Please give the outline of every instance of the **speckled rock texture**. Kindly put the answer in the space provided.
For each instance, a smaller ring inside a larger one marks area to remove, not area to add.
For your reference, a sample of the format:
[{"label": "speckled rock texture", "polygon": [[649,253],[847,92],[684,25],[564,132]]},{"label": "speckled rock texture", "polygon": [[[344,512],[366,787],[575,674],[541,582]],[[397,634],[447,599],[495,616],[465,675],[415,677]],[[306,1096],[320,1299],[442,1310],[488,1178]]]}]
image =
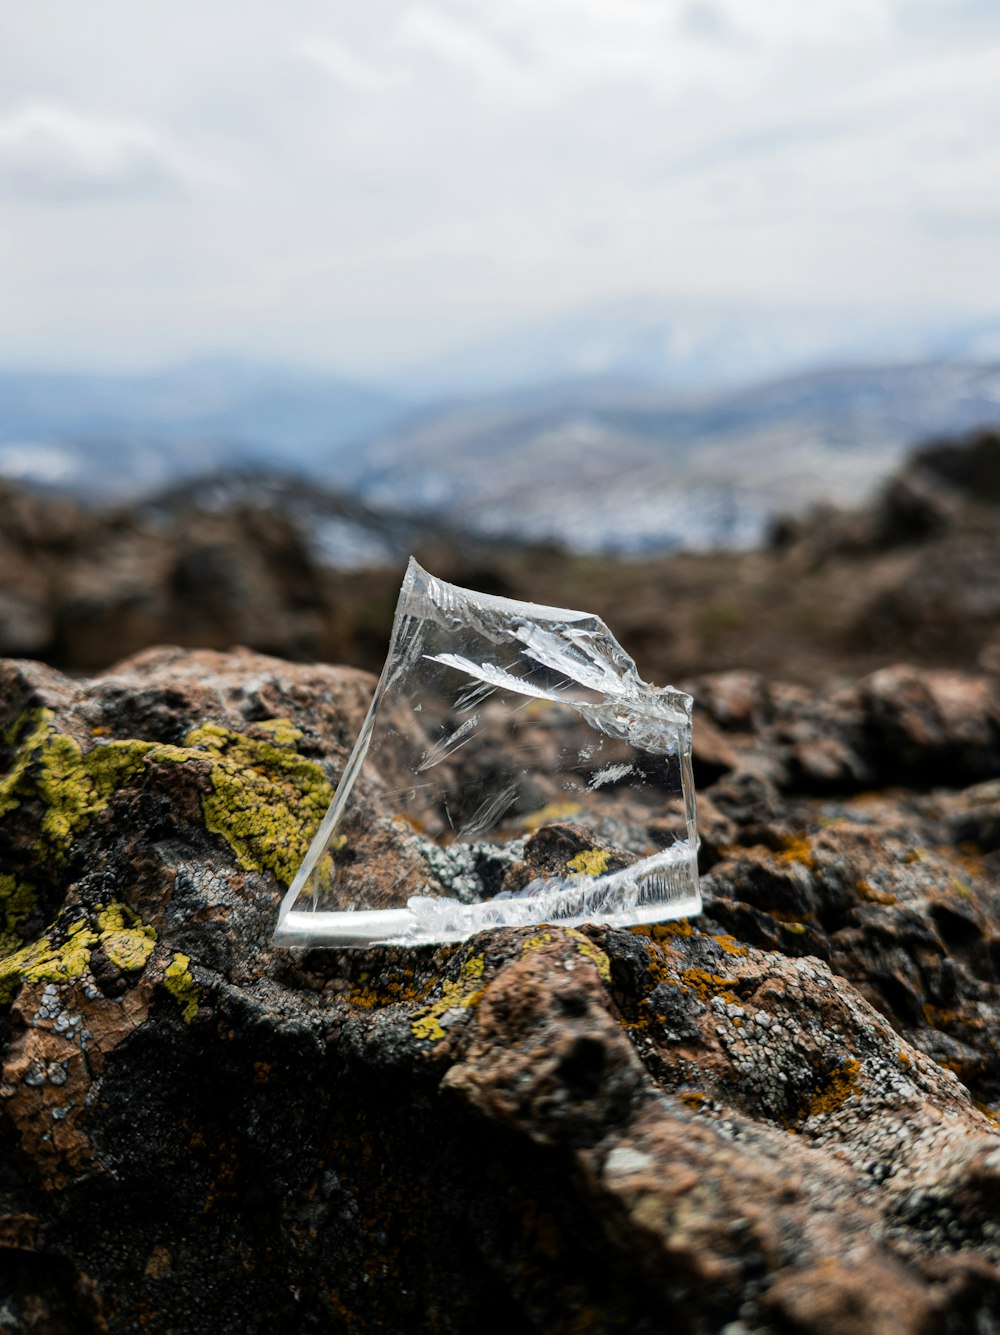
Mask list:
[{"label": "speckled rock texture", "polygon": [[1000,711],[989,679],[897,668],[821,693],[734,672],[694,683],[707,912],[701,919],[634,931],[543,928],[493,932],[441,950],[272,951],[268,945],[280,897],[340,775],[374,682],[363,672],[265,659],[260,655],[151,650],[88,682],[24,661],[0,666],[0,1329],[51,1332],[635,1332],[639,1335],[989,1335],[1000,1330]]}]

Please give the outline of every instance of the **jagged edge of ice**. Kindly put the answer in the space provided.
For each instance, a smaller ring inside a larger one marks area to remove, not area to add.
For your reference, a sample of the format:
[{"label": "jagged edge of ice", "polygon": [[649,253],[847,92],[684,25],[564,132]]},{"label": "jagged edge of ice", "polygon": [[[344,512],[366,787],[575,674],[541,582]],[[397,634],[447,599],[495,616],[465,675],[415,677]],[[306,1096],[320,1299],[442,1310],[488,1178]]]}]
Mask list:
[{"label": "jagged edge of ice", "polygon": [[[692,697],[672,686],[654,687],[640,677],[635,664],[603,620],[596,615],[492,595],[482,594],[442,581],[428,572],[411,556],[402,585],[396,611],[396,626],[405,618],[434,620],[445,629],[454,630],[465,623],[493,644],[512,636],[541,665],[565,675],[569,681],[608,697],[608,702],[627,703],[643,713],[653,709],[679,727],[690,724]],[[533,688],[518,677],[504,684],[525,694],[535,694]],[[490,665],[478,665],[480,680],[489,681],[484,671],[504,672]],[[400,637],[394,632],[390,649],[390,661],[398,649]],[[400,666],[411,667],[406,654]],[[592,707],[603,714],[606,706],[596,705]]]}]

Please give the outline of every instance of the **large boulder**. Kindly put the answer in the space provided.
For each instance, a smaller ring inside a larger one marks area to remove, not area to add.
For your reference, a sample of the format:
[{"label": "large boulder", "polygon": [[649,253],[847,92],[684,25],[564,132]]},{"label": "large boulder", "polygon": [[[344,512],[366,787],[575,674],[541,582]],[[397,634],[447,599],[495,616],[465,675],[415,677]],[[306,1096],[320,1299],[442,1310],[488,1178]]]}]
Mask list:
[{"label": "large boulder", "polygon": [[731,674],[699,684],[707,914],[700,920],[633,930],[505,929],[441,950],[273,951],[269,943],[279,901],[339,778],[374,682],[361,671],[291,664],[253,654],[152,650],[86,682],[25,661],[0,668],[0,1050],[0,1318],[5,1329],[59,1332],[504,1331],[860,1335],[1000,1331],[1000,1031],[996,706],[986,682],[899,670],[824,695]]}]

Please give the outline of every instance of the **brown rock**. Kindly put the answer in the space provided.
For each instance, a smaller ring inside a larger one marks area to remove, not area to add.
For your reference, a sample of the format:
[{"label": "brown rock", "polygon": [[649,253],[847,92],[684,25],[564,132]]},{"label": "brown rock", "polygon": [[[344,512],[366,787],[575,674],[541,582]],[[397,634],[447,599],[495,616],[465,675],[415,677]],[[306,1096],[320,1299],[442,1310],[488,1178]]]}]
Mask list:
[{"label": "brown rock", "polygon": [[901,1335],[929,1335],[936,1329],[934,1305],[927,1293],[900,1268],[852,1262],[848,1265],[836,1258],[829,1258],[815,1266],[782,1276],[768,1293],[765,1304],[768,1314],[782,1319],[788,1329],[804,1335]]},{"label": "brown rock", "polygon": [[[823,693],[748,679],[707,683],[706,708],[729,759],[706,793],[706,917],[631,931],[548,927],[495,931],[442,950],[272,951],[269,942],[279,900],[344,764],[374,682],[355,670],[288,664],[262,655],[151,650],[88,682],[24,662],[0,668],[1,993],[0,1176],[0,1299],[22,1327],[61,1331],[474,1330],[739,1333],[991,1332],[1000,1312],[998,899],[993,854],[969,841],[989,835],[992,787],[928,790],[935,764],[959,784],[977,776],[989,756],[992,700],[982,681],[901,673]],[[376,783],[367,794],[379,843],[368,870],[376,883],[423,856],[404,827],[383,820]],[[568,846],[572,826],[542,828],[524,847],[528,862]],[[894,728],[906,743],[905,766],[885,748]],[[858,792],[905,774],[921,786]]]}]

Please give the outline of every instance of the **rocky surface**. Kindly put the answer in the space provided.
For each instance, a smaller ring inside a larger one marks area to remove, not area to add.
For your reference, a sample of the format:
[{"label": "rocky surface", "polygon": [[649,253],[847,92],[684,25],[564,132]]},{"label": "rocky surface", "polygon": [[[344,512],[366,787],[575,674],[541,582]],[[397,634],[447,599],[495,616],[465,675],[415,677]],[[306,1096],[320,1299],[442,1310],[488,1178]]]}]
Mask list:
[{"label": "rocky surface", "polygon": [[84,682],[29,662],[6,662],[0,671],[0,1048],[0,1328],[19,1332],[417,1331],[689,1332],[693,1335],[952,1335],[1000,1332],[1000,786],[1000,711],[989,679],[898,668],[822,693],[733,672],[698,682],[697,752],[707,910],[702,919],[631,931],[550,928],[498,931],[441,950],[271,951],[277,904],[342,768],[374,683],[361,671],[291,665],[254,654],[152,650]]},{"label": "rocky surface", "polygon": [[381,516],[347,497],[289,479],[249,474],[214,478],[178,487],[141,504],[100,510],[0,481],[0,559],[5,577],[0,593],[0,653],[36,657],[75,671],[91,671],[164,640],[189,646],[223,648],[239,643],[291,658],[376,662],[383,651],[399,581],[397,568],[411,550],[421,551],[433,566],[461,559],[456,537],[406,518]]}]

